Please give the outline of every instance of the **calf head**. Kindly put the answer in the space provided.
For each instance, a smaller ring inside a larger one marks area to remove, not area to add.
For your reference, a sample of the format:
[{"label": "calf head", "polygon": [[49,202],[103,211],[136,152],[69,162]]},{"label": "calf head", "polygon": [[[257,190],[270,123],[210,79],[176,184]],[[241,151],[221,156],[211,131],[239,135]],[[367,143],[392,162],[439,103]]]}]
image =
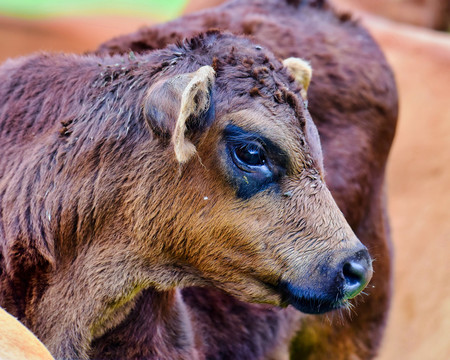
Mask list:
[{"label": "calf head", "polygon": [[[211,32],[172,50],[177,57],[169,68],[149,89],[142,105],[145,119],[163,146],[163,158],[170,171],[165,173],[164,185],[168,204],[157,211],[150,198],[141,206],[147,210],[135,221],[143,242],[152,239],[153,256],[156,252],[171,275],[162,277],[155,286],[162,289],[178,286],[204,285],[217,287],[245,301],[284,305],[291,304],[301,311],[309,313],[320,313],[341,307],[363,289],[371,278],[372,271],[370,255],[353,233],[333,199],[325,183],[321,147],[317,130],[307,110],[306,93],[312,70],[304,60],[291,58],[281,63],[271,53],[245,39]],[[158,212],[158,231],[149,231],[148,217],[154,219]]]}]

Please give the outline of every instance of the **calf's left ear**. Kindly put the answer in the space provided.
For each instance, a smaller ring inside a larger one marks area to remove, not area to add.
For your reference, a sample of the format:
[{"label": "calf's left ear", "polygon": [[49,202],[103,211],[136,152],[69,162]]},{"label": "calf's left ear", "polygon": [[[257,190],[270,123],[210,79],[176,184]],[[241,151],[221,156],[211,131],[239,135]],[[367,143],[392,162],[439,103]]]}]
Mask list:
[{"label": "calf's left ear", "polygon": [[188,138],[188,133],[208,126],[213,116],[212,111],[213,109],[211,95],[212,87],[215,80],[215,72],[211,66],[204,66],[192,73],[177,75],[159,81],[152,85],[147,94],[144,104],[144,114],[147,121],[155,133],[166,137],[170,136],[173,145],[176,158],[179,163],[185,163],[196,153],[196,149],[193,143]]},{"label": "calf's left ear", "polygon": [[299,58],[291,57],[284,60],[283,63],[284,67],[286,67],[290,75],[293,76],[297,83],[299,83],[302,87],[301,95],[306,100],[308,87],[309,87],[312,75],[312,69],[309,63],[305,60]]}]

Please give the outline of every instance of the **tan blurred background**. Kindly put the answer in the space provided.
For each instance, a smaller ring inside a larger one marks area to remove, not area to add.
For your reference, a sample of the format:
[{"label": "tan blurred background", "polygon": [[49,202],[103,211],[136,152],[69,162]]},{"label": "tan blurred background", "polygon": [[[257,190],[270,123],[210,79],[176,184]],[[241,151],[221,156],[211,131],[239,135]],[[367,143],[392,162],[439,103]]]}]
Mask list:
[{"label": "tan blurred background", "polygon": [[[384,51],[395,72],[400,94],[400,116],[398,129],[388,168],[389,207],[395,251],[395,281],[393,302],[386,335],[379,359],[384,360],[400,359],[417,360],[450,360],[450,101],[450,1],[443,0],[333,0],[338,8],[351,10],[368,27]],[[43,19],[23,19],[12,17],[0,16],[0,61],[40,50],[82,52],[96,47],[99,43],[112,37],[161,20],[143,13],[139,15],[89,16],[54,17]],[[223,1],[217,0],[191,0],[183,10],[187,12],[212,5]]]}]

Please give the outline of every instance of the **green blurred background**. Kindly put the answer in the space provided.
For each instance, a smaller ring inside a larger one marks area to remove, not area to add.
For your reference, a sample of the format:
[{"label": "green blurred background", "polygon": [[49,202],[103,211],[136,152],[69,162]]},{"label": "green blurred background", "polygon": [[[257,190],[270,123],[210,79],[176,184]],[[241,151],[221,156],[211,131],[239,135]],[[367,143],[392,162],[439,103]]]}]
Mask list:
[{"label": "green blurred background", "polygon": [[151,15],[152,19],[165,20],[170,19],[180,15],[187,1],[188,0],[85,0],[69,1],[53,0],[0,0],[0,14],[10,16],[28,18],[36,18],[62,16],[93,15],[122,15],[120,16]]}]

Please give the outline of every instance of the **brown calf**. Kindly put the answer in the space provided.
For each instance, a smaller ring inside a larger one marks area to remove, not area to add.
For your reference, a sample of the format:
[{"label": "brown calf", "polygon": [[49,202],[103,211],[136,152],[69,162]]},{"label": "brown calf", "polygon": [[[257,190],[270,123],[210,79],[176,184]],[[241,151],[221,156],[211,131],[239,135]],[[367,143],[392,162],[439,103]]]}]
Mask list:
[{"label": "brown calf", "polygon": [[[322,155],[318,135],[301,95],[306,94],[310,73],[309,65],[298,59],[286,59],[284,67],[269,51],[243,38],[212,32],[143,56],[128,55],[107,57],[44,54],[9,61],[0,68],[0,141],[2,157],[0,163],[1,239],[0,304],[34,331],[56,358],[199,359],[207,357],[226,357],[209,338],[205,306],[194,306],[182,298],[179,288],[197,286],[215,287],[243,301],[286,306],[290,304],[302,312],[317,314],[345,306],[369,281],[372,271],[369,253],[352,232],[323,181]],[[237,358],[262,358],[276,351],[284,324],[275,313],[273,327],[249,335],[253,339],[232,355]],[[193,288],[191,299],[202,295]]]},{"label": "brown calf", "polygon": [[[318,316],[303,316],[299,322],[295,314],[278,314],[277,323],[286,322],[300,329],[292,345],[293,358],[310,359],[330,359],[373,358],[377,353],[387,318],[391,291],[390,239],[384,199],[384,173],[387,158],[394,134],[397,116],[397,94],[392,72],[378,47],[368,33],[347,14],[337,14],[325,1],[275,0],[246,0],[242,1],[230,1],[222,6],[186,16],[168,23],[142,29],[134,33],[113,39],[99,47],[99,53],[120,53],[132,50],[136,52],[154,49],[212,27],[250,35],[261,45],[272,50],[280,59],[292,56],[303,57],[311,62],[314,73],[308,93],[309,110],[321,136],[327,185],[352,228],[374,258],[374,275],[370,285],[365,291],[369,296],[356,303],[352,313],[344,313],[329,321],[330,315]],[[254,314],[248,315],[253,305],[238,304],[246,307],[246,312],[234,315],[242,324],[252,324],[255,320]],[[214,335],[218,348],[222,351],[236,352],[238,348],[220,341],[220,335]],[[274,323],[273,313],[266,311],[267,320],[259,311],[261,322],[257,330]],[[218,307],[208,314],[218,317],[225,313]],[[213,297],[210,292],[205,295],[215,299],[217,295]],[[192,290],[184,290],[185,295]]]}]

